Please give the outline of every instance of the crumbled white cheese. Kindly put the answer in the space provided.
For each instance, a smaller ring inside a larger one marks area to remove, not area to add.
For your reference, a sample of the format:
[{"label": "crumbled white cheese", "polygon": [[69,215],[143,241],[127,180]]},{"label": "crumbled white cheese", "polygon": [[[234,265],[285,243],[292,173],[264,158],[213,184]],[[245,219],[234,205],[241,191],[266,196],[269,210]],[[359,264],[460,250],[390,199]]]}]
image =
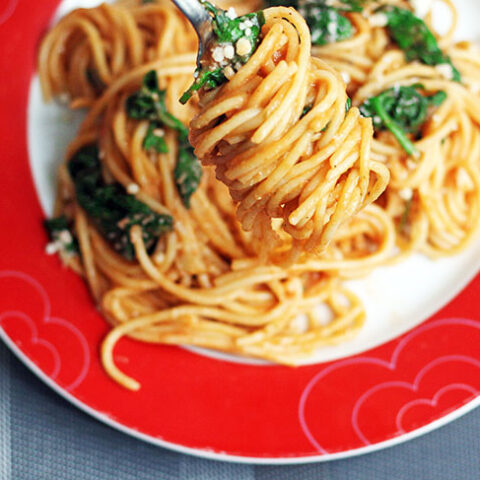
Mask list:
[{"label": "crumbled white cheese", "polygon": [[450,64],[444,63],[445,64],[440,64],[435,66],[435,68],[440,75],[444,78],[448,80],[452,80],[454,77],[454,72],[452,67]]},{"label": "crumbled white cheese", "polygon": [[311,34],[312,42],[314,43],[318,41],[320,38],[322,33],[320,29],[316,29],[311,32]]},{"label": "crumbled white cheese", "polygon": [[343,79],[346,84],[350,83],[351,79],[351,76],[346,72],[341,72],[342,79]]},{"label": "crumbled white cheese", "polygon": [[408,159],[406,163],[407,169],[411,170],[415,170],[417,168],[418,164],[418,163],[413,160],[409,159]]},{"label": "crumbled white cheese", "polygon": [[388,16],[384,13],[377,13],[369,17],[369,22],[372,27],[383,27],[387,26],[388,22]]},{"label": "crumbled white cheese", "polygon": [[236,50],[236,53],[240,56],[244,56],[251,52],[251,45],[248,39],[244,37],[242,37],[237,41],[235,46]]},{"label": "crumbled white cheese", "polygon": [[55,241],[48,243],[46,246],[45,251],[47,255],[52,255],[56,253],[61,250],[62,246],[61,242],[57,241]]},{"label": "crumbled white cheese", "polygon": [[[310,13],[314,19],[315,18],[322,14],[322,10],[320,8],[316,7],[312,7],[309,11],[309,15]],[[300,6],[299,12],[304,16],[308,13]],[[334,15],[330,14],[331,18],[333,16],[334,18]]]},{"label": "crumbled white cheese", "polygon": [[59,241],[64,245],[66,245],[72,242],[73,239],[71,233],[67,230],[63,230],[59,232],[58,237]]},{"label": "crumbled white cheese", "polygon": [[51,255],[55,254],[64,250],[65,247],[73,241],[73,238],[69,230],[65,229],[58,232],[55,236],[55,240],[47,244],[45,250],[46,254]]},{"label": "crumbled white cheese", "polygon": [[134,195],[138,193],[139,193],[140,189],[139,185],[135,183],[132,183],[128,184],[126,189],[128,194]]},{"label": "crumbled white cheese", "polygon": [[245,31],[245,35],[247,36],[249,36],[253,33],[252,32],[251,28],[246,28]]},{"label": "crumbled white cheese", "polygon": [[229,65],[230,66],[225,67],[222,72],[229,81],[235,74],[235,72],[233,68]]},{"label": "crumbled white cheese", "polygon": [[398,192],[400,197],[401,198],[406,201],[408,201],[412,199],[413,197],[413,190],[410,188],[406,188],[404,189],[403,189]]},{"label": "crumbled white cheese", "polygon": [[162,264],[164,261],[165,260],[165,256],[163,252],[158,252],[153,255],[153,261],[158,264]]},{"label": "crumbled white cheese", "polygon": [[229,44],[225,46],[224,46],[223,50],[224,56],[226,59],[233,59],[233,58],[235,54],[235,50],[233,46],[234,45]]},{"label": "crumbled white cheese", "polygon": [[333,22],[329,22],[327,26],[327,30],[329,34],[332,38],[336,38],[338,25],[335,21],[331,21]]},{"label": "crumbled white cheese", "polygon": [[225,57],[224,54],[224,50],[222,46],[217,46],[213,49],[212,54],[212,56],[213,60],[219,63],[223,61]]},{"label": "crumbled white cheese", "polygon": [[235,9],[232,7],[231,7],[227,10],[226,15],[226,16],[232,20],[238,17],[237,16]]},{"label": "crumbled white cheese", "polygon": [[478,83],[470,83],[468,86],[469,90],[473,93],[476,94],[480,93],[480,84]]},{"label": "crumbled white cheese", "polygon": [[415,15],[418,17],[422,18],[426,16],[426,15],[431,9],[433,2],[433,0],[411,0],[411,4],[414,10]]},{"label": "crumbled white cheese", "polygon": [[163,129],[159,128],[155,128],[152,132],[155,136],[159,137],[163,137],[165,133],[165,131]]}]

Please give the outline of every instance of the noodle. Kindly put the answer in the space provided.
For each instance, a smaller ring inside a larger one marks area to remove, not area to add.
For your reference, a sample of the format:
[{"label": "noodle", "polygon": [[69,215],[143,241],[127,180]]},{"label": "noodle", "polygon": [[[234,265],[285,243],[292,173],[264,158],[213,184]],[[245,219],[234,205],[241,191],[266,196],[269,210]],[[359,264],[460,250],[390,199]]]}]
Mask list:
[{"label": "noodle", "polygon": [[56,27],[49,32],[43,40],[39,55],[39,73],[45,99],[50,100],[52,96],[62,94],[70,99],[72,108],[90,107],[99,94],[116,79],[133,68],[153,60],[195,51],[197,47],[197,39],[192,27],[166,0],[156,3],[150,3],[140,6],[138,2],[130,0],[121,0],[113,5],[105,3],[96,8],[74,10],[59,21]]},{"label": "noodle", "polygon": [[[310,35],[301,17],[291,9],[269,8],[258,49],[227,83],[182,106],[178,100],[191,82],[196,56],[196,37],[186,21],[168,0],[144,4],[139,0],[123,0],[112,5],[76,10],[62,19],[45,37],[39,53],[39,72],[45,98],[69,96],[71,108],[87,107],[87,115],[60,168],[55,216],[64,215],[78,244],[79,254],[60,253],[65,263],[84,277],[100,310],[112,327],[103,342],[101,356],[107,374],[127,388],[137,390],[140,384],[120,371],[114,363],[114,345],[124,336],[151,343],[200,346],[296,366],[319,348],[347,341],[361,329],[367,317],[361,301],[343,285],[345,279],[363,277],[377,267],[400,261],[416,251],[435,258],[456,253],[466,248],[478,232],[480,209],[480,49],[466,42],[451,44],[457,15],[450,0],[445,2],[452,11],[452,28],[438,41],[462,75],[462,84],[445,78],[438,68],[404,60],[406,56],[390,40],[385,27],[373,26],[367,19],[377,4],[366,7],[364,13],[346,13],[356,30],[352,38],[325,46],[310,46]],[[104,182],[125,190],[158,216],[172,216],[173,228],[160,236],[153,248],[147,243],[140,223],[131,227],[132,258],[123,257],[81,205],[68,165],[81,149],[96,144]],[[164,152],[145,148],[145,139],[151,129],[150,119],[132,117],[127,108],[128,99],[141,89],[146,75],[154,70],[160,89],[165,90],[165,109],[186,126],[191,122],[191,139],[206,165],[199,185],[187,206],[177,185],[176,168],[184,140],[179,129],[161,127]],[[447,99],[430,113],[419,138],[409,136],[418,156],[408,156],[390,130],[372,132],[372,120],[360,116],[359,108],[365,100],[387,89],[422,83],[426,95],[444,91]],[[261,8],[259,0],[240,3],[245,12]],[[354,104],[347,113],[347,92]],[[388,2],[406,7],[406,2]]]},{"label": "noodle", "polygon": [[[259,244],[271,247],[275,241],[271,218],[282,218],[282,228],[294,238],[293,258],[297,258],[303,250],[322,252],[333,237],[339,225],[379,197],[389,182],[389,173],[384,164],[370,160],[370,144],[373,133],[370,119],[361,118],[358,109],[352,108],[345,117],[347,98],[343,82],[337,73],[321,61],[310,57],[310,36],[305,20],[294,10],[280,7],[266,10],[262,42],[246,65],[223,87],[201,102],[201,113],[191,122],[191,138],[197,155],[206,164],[215,164],[217,177],[229,187],[232,197],[239,203],[237,214],[243,228],[252,232]],[[301,118],[304,108],[310,106],[311,110]]]}]

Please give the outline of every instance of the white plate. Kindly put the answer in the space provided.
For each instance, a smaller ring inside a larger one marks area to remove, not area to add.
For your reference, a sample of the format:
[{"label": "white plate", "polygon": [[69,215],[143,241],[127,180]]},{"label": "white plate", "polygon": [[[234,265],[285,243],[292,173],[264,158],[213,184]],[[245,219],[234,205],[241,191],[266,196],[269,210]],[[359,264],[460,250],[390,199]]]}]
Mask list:
[{"label": "white plate", "polygon": [[[399,265],[378,268],[369,276],[360,280],[351,281],[346,283],[363,301],[367,311],[367,323],[357,337],[351,341],[337,346],[324,348],[307,363],[317,363],[354,355],[382,344],[408,331],[430,316],[455,297],[477,273],[480,266],[480,240],[460,255],[432,262],[421,255],[415,255]],[[73,139],[82,119],[82,113],[72,112],[56,103],[45,104],[42,99],[38,78],[34,78],[31,88],[28,116],[28,139],[31,167],[40,200],[46,214],[51,214],[55,195],[55,172],[69,142]],[[460,13],[457,39],[475,39],[477,34],[475,11],[480,17],[480,4],[473,0],[457,0]],[[56,17],[80,6],[90,6],[100,3],[96,0],[66,0],[62,4]],[[194,348],[198,352],[213,357],[249,363],[262,363],[256,360],[249,360],[204,349]],[[443,4],[439,1],[436,18],[440,29],[448,28],[449,22]]]}]

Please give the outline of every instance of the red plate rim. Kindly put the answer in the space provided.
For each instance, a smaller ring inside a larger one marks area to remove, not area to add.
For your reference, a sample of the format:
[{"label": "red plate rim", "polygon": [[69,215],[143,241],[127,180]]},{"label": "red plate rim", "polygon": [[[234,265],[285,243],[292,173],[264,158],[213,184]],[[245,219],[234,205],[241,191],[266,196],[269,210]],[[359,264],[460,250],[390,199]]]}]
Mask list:
[{"label": "red plate rim", "polygon": [[[98,346],[108,327],[93,307],[81,279],[61,267],[58,259],[44,255],[45,236],[41,226],[43,215],[31,177],[26,140],[26,117],[29,85],[34,69],[36,49],[59,1],[9,0],[0,9],[0,74],[3,81],[0,91],[0,130],[10,134],[4,140],[4,158],[11,163],[6,169],[0,223],[9,226],[9,234],[0,236],[0,337],[22,362],[59,394],[90,415],[119,430],[159,446],[208,458],[251,463],[303,463],[343,458],[373,451],[408,440],[441,426],[480,405],[480,318],[475,304],[480,287],[480,276],[476,277],[463,292],[424,323],[398,338],[359,355],[326,363],[292,369],[276,366],[255,366],[221,361],[200,356],[181,348],[146,345],[124,339],[115,351],[115,359],[125,371],[141,381],[143,387],[139,393],[127,392],[106,377],[98,360]],[[322,405],[336,405],[333,409]]]},{"label": "red plate rim", "polygon": [[29,357],[24,354],[4,331],[0,327],[0,338],[18,359],[47,385],[67,401],[90,416],[111,427],[121,432],[151,444],[178,452],[212,460],[218,460],[235,463],[275,465],[285,465],[315,463],[350,458],[377,451],[401,444],[424,435],[441,427],[459,418],[480,406],[480,395],[453,412],[411,432],[373,445],[336,453],[294,458],[265,458],[231,455],[218,452],[212,452],[186,447],[181,445],[160,440],[144,434],[115,421],[93,409],[64,390],[40,369]]}]

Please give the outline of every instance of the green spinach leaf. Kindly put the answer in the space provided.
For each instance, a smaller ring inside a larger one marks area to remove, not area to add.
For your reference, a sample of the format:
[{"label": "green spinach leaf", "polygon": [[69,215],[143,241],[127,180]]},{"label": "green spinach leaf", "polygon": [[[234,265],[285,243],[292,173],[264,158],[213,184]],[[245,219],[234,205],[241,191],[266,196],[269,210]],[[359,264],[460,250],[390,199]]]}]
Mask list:
[{"label": "green spinach leaf", "polygon": [[429,107],[437,106],[441,105],[446,98],[446,92],[440,91],[431,96],[422,95],[419,90],[423,90],[422,84],[416,84],[411,86],[403,86],[391,88],[382,92],[378,95],[367,99],[359,108],[362,115],[366,117],[371,117],[376,130],[388,129],[393,133],[406,152],[410,155],[417,155],[417,149],[407,136],[407,133],[419,134],[420,129],[427,120]]},{"label": "green spinach leaf", "polygon": [[[235,71],[245,64],[254,52],[260,41],[261,26],[266,22],[262,11],[251,13],[238,17],[234,17],[228,12],[217,7],[206,1],[201,1],[202,5],[211,15],[213,23],[214,40],[206,47],[209,51],[208,60],[202,59],[202,66],[195,71],[195,80],[179,101],[186,104],[194,93],[202,88],[211,89],[215,88],[226,82],[227,78],[224,73],[225,68],[230,67]],[[247,42],[245,50],[239,48],[239,42]],[[219,56],[215,54],[216,49]],[[225,55],[221,52],[225,50]]]},{"label": "green spinach leaf", "polygon": [[133,225],[138,225],[141,229],[146,248],[150,253],[154,249],[160,236],[173,229],[173,219],[170,215],[158,214],[145,204],[126,192],[124,188],[118,183],[106,184],[102,176],[100,162],[98,156],[98,149],[96,145],[87,145],[79,150],[68,162],[68,169],[75,186],[76,197],[79,204],[103,237],[108,241],[114,250],[128,260],[133,260],[135,256],[135,250],[130,238],[130,232]]},{"label": "green spinach leaf", "polygon": [[178,191],[186,208],[190,208],[190,203],[191,197],[198,188],[202,177],[202,168],[200,163],[194,154],[194,151],[190,144],[184,143],[179,146],[178,156],[176,166],[174,170],[174,177]]},{"label": "green spinach leaf", "polygon": [[166,91],[160,90],[156,71],[151,71],[145,75],[141,89],[133,94],[128,98],[126,107],[128,115],[135,119],[148,119],[150,124],[142,146],[147,150],[153,150],[159,153],[168,153],[168,147],[163,136],[158,130],[167,128],[178,132],[179,147],[174,175],[177,189],[185,206],[189,209],[191,197],[201,182],[202,170],[200,163],[193,153],[193,149],[188,140],[188,128],[178,119],[167,111],[165,100]]},{"label": "green spinach leaf", "polygon": [[424,21],[414,15],[411,11],[398,7],[389,5],[380,7],[376,12],[383,13],[387,16],[388,21],[387,26],[388,31],[393,41],[404,51],[407,61],[417,60],[427,65],[433,66],[445,64],[449,65],[452,69],[452,79],[460,83],[461,79],[460,72],[456,69],[449,57],[442,52],[438,45],[437,40]]}]

